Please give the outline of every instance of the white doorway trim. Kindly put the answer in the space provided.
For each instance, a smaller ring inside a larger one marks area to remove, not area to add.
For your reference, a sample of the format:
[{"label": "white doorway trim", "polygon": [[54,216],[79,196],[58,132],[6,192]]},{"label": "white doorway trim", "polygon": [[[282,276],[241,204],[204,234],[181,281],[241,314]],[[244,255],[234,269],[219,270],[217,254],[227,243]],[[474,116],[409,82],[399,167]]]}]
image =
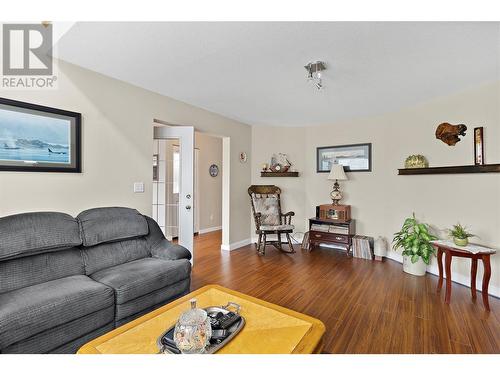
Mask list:
[{"label": "white doorway trim", "polygon": [[199,150],[195,146],[194,151],[194,197],[193,201],[194,207],[194,228],[193,232],[197,234],[201,233],[200,230],[200,190],[199,181],[200,177],[199,164]]},{"label": "white doorway trim", "polygon": [[190,262],[193,262],[194,256],[193,230],[194,228],[193,202],[194,180],[194,127],[190,126],[154,126],[154,139],[179,139],[180,161],[180,170],[179,209],[179,224],[178,243],[188,249],[193,256]]},{"label": "white doorway trim", "polygon": [[[231,205],[230,198],[231,160],[231,149],[230,147],[231,141],[230,137],[199,130],[195,128],[193,130],[201,133],[215,137],[222,138],[223,146],[222,171],[222,228],[222,237],[221,250],[226,251],[231,251],[240,246],[239,243],[230,244],[230,209]],[[184,125],[175,124],[156,119],[154,119],[154,123],[158,125],[164,125],[172,127],[178,127]],[[250,243],[250,239],[244,240],[245,244]],[[194,143],[193,148],[194,150]]]},{"label": "white doorway trim", "polygon": [[230,241],[230,172],[231,166],[230,164],[231,160],[230,137],[222,137],[223,145],[222,170],[222,239],[221,250],[231,250]]}]

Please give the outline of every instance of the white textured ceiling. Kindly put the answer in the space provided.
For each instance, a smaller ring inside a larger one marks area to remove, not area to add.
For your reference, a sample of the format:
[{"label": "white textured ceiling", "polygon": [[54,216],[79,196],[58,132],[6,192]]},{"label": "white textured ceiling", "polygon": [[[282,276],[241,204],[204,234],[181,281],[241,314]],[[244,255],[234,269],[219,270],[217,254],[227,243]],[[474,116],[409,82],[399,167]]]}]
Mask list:
[{"label": "white textured ceiling", "polygon": [[[78,23],[62,37],[58,45],[59,57],[72,63],[252,125],[306,126],[332,123],[337,121],[389,112],[488,82],[500,80],[500,23],[452,22],[286,22],[140,23]],[[306,79],[305,63],[316,60],[326,61],[328,68],[324,75],[324,90],[318,93]]]}]

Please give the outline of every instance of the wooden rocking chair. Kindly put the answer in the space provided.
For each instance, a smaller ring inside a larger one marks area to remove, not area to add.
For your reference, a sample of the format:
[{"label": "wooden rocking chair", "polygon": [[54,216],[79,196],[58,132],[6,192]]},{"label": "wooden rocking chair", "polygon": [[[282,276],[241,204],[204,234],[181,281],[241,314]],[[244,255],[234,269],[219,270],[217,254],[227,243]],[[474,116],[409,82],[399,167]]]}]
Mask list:
[{"label": "wooden rocking chair", "polygon": [[[295,253],[289,234],[293,233],[294,227],[291,223],[292,218],[295,214],[291,211],[284,214],[281,211],[280,195],[281,191],[279,187],[272,185],[251,185],[248,190],[250,196],[252,208],[256,229],[256,234],[258,235],[257,250],[260,255],[264,255],[266,244],[271,244],[279,250],[288,253]],[[289,247],[289,251],[284,250],[282,245],[281,238],[281,234],[285,234]],[[268,242],[266,236],[270,234],[277,234],[277,240]]]}]

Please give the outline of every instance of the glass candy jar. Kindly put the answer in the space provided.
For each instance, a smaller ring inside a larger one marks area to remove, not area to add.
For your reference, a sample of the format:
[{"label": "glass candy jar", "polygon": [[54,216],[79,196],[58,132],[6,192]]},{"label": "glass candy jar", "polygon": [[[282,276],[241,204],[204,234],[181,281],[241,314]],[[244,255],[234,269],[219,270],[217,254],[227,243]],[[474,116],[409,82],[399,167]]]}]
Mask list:
[{"label": "glass candy jar", "polygon": [[175,327],[174,334],[174,340],[178,349],[184,354],[199,354],[204,352],[206,347],[209,343],[212,332],[211,327],[210,320],[205,310],[196,307],[197,299],[190,299],[191,309],[184,312],[180,317]]}]

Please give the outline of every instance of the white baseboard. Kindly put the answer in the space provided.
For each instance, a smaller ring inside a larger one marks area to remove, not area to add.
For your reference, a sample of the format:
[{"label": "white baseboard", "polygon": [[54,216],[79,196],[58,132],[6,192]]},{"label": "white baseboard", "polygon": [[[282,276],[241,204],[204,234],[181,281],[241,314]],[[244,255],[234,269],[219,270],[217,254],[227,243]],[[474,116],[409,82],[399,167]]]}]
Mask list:
[{"label": "white baseboard", "polygon": [[221,246],[221,250],[224,251],[232,251],[247,245],[251,244],[252,242],[250,238],[248,238],[237,242],[231,243],[227,245],[228,244],[222,244]]},{"label": "white baseboard", "polygon": [[[470,289],[470,277],[452,272],[452,281],[462,285]],[[401,255],[392,251],[384,257],[390,259],[402,264],[403,260]],[[500,289],[494,285],[490,284],[488,290],[488,294],[495,297],[500,298]],[[440,275],[436,263],[431,263],[427,268],[426,272],[436,276]],[[482,281],[478,276],[477,285],[477,290],[480,291],[482,290]]]},{"label": "white baseboard", "polygon": [[212,227],[201,229],[197,232],[200,234],[203,234],[215,231],[222,230],[222,226],[218,226],[216,227]]}]

